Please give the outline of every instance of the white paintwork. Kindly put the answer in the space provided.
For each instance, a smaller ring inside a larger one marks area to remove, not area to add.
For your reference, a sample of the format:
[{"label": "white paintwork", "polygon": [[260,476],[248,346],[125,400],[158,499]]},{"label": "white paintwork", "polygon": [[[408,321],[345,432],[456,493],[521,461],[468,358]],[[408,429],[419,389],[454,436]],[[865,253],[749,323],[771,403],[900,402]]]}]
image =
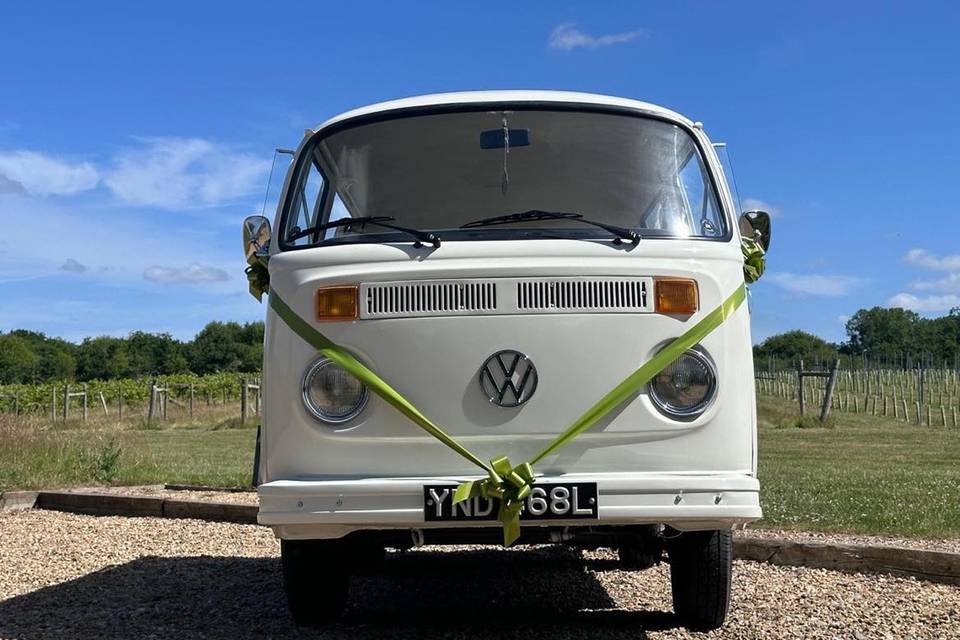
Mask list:
[{"label": "white paintwork", "polygon": [[[271,286],[303,318],[313,318],[313,292],[324,285],[483,279],[680,276],[698,280],[701,311],[688,319],[649,313],[552,313],[403,317],[317,325],[328,338],[350,350],[428,416],[483,459],[505,454],[515,462],[525,461],[672,338],[680,335],[743,283],[742,260],[732,198],[711,143],[700,128],[690,128],[700,141],[734,235],[730,241],[647,239],[635,247],[561,239],[445,242],[438,250],[414,251],[409,244],[355,244],[279,252],[274,245],[270,262]],[[359,417],[337,429],[322,425],[307,413],[300,400],[302,375],[317,353],[268,311],[265,348],[260,520],[285,538],[336,538],[356,529],[425,528],[422,511],[422,484],[475,478],[480,471],[428,435],[374,394]],[[688,423],[667,419],[653,405],[645,391],[563,449],[538,464],[536,471],[549,478],[599,482],[600,524],[667,523],[681,529],[728,527],[760,517],[756,471],[756,421],[748,305],[744,304],[702,343],[719,370],[718,396],[705,413]],[[531,101],[617,105],[693,127],[691,121],[661,107],[625,99],[562,92],[470,92],[400,100],[353,111],[328,121],[317,130],[355,116],[420,105]],[[521,350],[534,361],[541,377],[536,393],[525,405],[509,410],[492,405],[480,390],[476,375],[485,359],[500,348]]]},{"label": "white paintwork", "polygon": [[662,117],[690,127],[702,128],[702,124],[694,122],[675,112],[660,106],[640,101],[618,97],[578,92],[533,90],[498,90],[496,91],[474,91],[442,93],[411,97],[378,103],[351,110],[336,116],[322,123],[312,132],[319,132],[331,125],[358,117],[411,108],[447,105],[466,105],[482,103],[521,103],[538,102],[560,104],[581,104],[627,108],[642,113]]}]

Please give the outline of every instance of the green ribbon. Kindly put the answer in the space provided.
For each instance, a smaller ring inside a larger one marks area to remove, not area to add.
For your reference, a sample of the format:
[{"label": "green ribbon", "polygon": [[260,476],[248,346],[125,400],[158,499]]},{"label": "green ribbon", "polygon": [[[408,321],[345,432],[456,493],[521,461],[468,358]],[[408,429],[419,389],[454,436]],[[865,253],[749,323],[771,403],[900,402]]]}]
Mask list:
[{"label": "green ribbon", "polygon": [[744,236],[741,239],[741,248],[744,260],[743,272],[746,283],[753,283],[760,279],[764,272],[765,268],[765,252],[761,245],[755,240]]},{"label": "green ribbon", "polygon": [[258,302],[262,302],[262,295],[269,292],[269,274],[267,266],[259,259],[253,258],[245,271],[248,281],[248,287],[250,294],[256,298]]},{"label": "green ribbon", "polygon": [[724,302],[629,376],[591,407],[529,462],[513,466],[506,456],[495,458],[487,464],[426,417],[389,384],[343,349],[328,339],[293,311],[275,291],[271,292],[270,305],[281,319],[298,335],[325,356],[354,376],[375,393],[445,445],[485,471],[489,477],[462,482],[454,492],[453,504],[478,496],[501,501],[497,519],[503,524],[504,546],[510,546],[520,535],[520,513],[535,481],[533,465],[570,442],[610,412],[629,399],[663,369],[717,328],[737,309],[746,297],[745,284],[741,284]]}]

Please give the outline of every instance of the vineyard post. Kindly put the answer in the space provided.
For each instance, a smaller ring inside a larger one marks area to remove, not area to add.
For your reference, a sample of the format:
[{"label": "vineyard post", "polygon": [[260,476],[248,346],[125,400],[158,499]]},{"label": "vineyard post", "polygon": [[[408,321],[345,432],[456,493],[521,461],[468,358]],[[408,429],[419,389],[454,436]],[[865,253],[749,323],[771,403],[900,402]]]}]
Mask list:
[{"label": "vineyard post", "polygon": [[69,417],[70,391],[70,385],[66,384],[64,389],[63,412],[63,420],[65,424]]},{"label": "vineyard post", "polygon": [[836,358],[831,369],[820,417],[820,422],[825,423],[829,415],[833,399],[839,365],[839,359]]},{"label": "vineyard post", "polygon": [[918,400],[921,405],[924,403],[925,388],[924,379],[924,371],[922,361],[918,365]]},{"label": "vineyard post", "polygon": [[906,397],[902,396],[903,415],[906,423],[910,423],[910,418],[908,408],[908,403]]},{"label": "vineyard post", "polygon": [[54,383],[51,387],[51,400],[52,398],[51,407],[51,422],[54,423],[56,422],[56,386]]},{"label": "vineyard post", "polygon": [[803,385],[803,362],[802,358],[799,362],[797,370],[798,378],[798,390],[799,406],[800,416],[803,416],[805,408],[804,406]]},{"label": "vineyard post", "polygon": [[167,421],[168,417],[167,413],[168,407],[169,386],[164,386],[160,392],[161,406],[162,412],[161,416],[163,421]]},{"label": "vineyard post", "polygon": [[147,422],[148,426],[151,424],[154,416],[155,407],[156,391],[156,386],[155,382],[151,381],[150,385],[149,400]]},{"label": "vineyard post", "polygon": [[922,421],[921,404],[918,399],[915,404],[917,424],[918,426],[922,425]]},{"label": "vineyard post", "polygon": [[82,417],[82,421],[86,423],[88,416],[88,386],[85,382],[83,385]]},{"label": "vineyard post", "polygon": [[104,413],[105,417],[106,416],[108,415],[108,411],[107,404],[102,390],[98,392]]},{"label": "vineyard post", "polygon": [[189,411],[190,419],[192,420],[194,416],[194,384],[190,382],[189,389]]},{"label": "vineyard post", "polygon": [[947,427],[947,423],[945,409],[941,404],[940,409],[941,416],[943,427],[945,428]]},{"label": "vineyard post", "polygon": [[241,425],[246,423],[247,418],[248,408],[247,404],[248,400],[247,394],[248,388],[246,379],[241,379]]}]

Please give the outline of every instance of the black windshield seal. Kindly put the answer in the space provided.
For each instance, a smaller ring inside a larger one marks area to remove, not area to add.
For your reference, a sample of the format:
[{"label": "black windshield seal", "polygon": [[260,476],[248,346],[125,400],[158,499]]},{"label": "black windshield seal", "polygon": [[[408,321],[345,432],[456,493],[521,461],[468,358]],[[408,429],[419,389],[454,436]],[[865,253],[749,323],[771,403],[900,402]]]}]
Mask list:
[{"label": "black windshield seal", "polygon": [[[595,113],[626,116],[659,121],[679,127],[689,135],[703,161],[704,169],[726,224],[725,235],[716,237],[694,236],[686,237],[671,235],[648,229],[637,229],[642,239],[651,238],[726,243],[733,237],[733,215],[721,195],[718,182],[701,142],[691,127],[682,122],[655,114],[637,112],[634,108],[588,103],[561,103],[546,101],[498,102],[443,105],[429,105],[400,108],[356,116],[327,126],[317,131],[303,143],[305,149],[314,147],[322,139],[342,131],[375,123],[430,115],[498,111],[506,109],[513,111],[546,111]],[[485,230],[484,238],[463,238],[457,231],[465,230],[424,229],[442,235],[444,241],[479,240],[519,240],[567,237],[574,239],[610,239],[590,231],[527,229],[521,231],[535,231],[537,235],[528,237],[517,228],[495,233]],[[359,241],[352,236],[332,238],[301,245],[290,244],[281,233],[279,247],[282,251],[297,250],[334,245],[402,241],[382,239],[388,236],[399,238],[402,234],[359,234]],[[291,179],[283,199],[279,230],[285,229],[295,191],[294,185],[302,173],[304,164],[309,161],[310,153],[299,152],[294,166],[290,174]]]}]

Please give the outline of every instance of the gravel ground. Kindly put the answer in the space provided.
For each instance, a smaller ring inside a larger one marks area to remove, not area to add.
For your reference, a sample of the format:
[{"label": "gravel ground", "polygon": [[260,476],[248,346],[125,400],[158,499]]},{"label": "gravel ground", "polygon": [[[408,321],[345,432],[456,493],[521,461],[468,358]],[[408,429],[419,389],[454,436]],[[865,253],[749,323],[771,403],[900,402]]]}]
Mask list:
[{"label": "gravel ground", "polygon": [[[670,613],[668,571],[663,567],[640,573],[619,571],[614,554],[602,551],[583,554],[557,548],[504,550],[490,548],[426,549],[390,555],[383,573],[352,582],[353,602],[344,622],[316,634],[299,634],[288,617],[280,584],[278,544],[267,529],[254,526],[143,518],[93,517],[45,511],[0,513],[0,638],[189,638],[316,637],[349,639],[442,637],[449,638],[691,638]],[[735,565],[735,598],[727,627],[703,638],[960,638],[960,588],[911,580],[739,562]]]},{"label": "gravel ground", "polygon": [[[831,533],[825,533],[791,530],[750,528],[743,531],[737,531],[734,535],[742,537],[787,539],[796,542],[815,542],[837,544],[850,544],[880,546],[890,546],[960,553],[960,538],[948,539],[925,539]],[[216,490],[202,491],[180,490],[169,490],[160,485],[139,486],[81,489],[82,490],[106,491],[123,495],[140,495],[165,497],[184,500],[197,500],[246,504],[258,504],[257,494],[252,491],[228,491]]]}]

